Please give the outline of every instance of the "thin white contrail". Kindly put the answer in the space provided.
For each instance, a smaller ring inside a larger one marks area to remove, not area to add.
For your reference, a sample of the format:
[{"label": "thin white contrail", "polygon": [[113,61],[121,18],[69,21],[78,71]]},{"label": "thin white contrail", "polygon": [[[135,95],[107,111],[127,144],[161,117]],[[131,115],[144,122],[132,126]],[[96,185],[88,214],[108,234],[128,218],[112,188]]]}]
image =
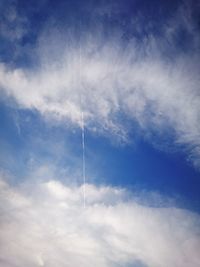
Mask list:
[{"label": "thin white contrail", "polygon": [[82,139],[82,166],[83,184],[83,193],[84,209],[86,206],[86,192],[85,187],[86,179],[85,162],[85,125],[84,120],[83,103],[82,94],[83,94],[81,78],[81,69],[82,65],[81,56],[81,42],[80,42],[79,59],[79,78],[80,92],[80,96],[81,112],[81,121]]},{"label": "thin white contrail", "polygon": [[83,191],[84,205],[84,209],[86,205],[85,204],[85,184],[86,180],[85,169],[85,131],[84,118],[84,114],[82,110],[82,165],[83,181]]}]

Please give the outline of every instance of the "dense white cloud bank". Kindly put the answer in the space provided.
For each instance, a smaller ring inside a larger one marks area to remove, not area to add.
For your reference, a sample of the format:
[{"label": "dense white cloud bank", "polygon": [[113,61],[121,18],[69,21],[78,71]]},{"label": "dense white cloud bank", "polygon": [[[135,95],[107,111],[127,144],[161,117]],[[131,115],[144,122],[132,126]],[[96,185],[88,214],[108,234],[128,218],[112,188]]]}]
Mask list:
[{"label": "dense white cloud bank", "polygon": [[72,267],[86,266],[90,267],[133,266],[166,267],[170,266],[175,267],[197,267],[200,263],[199,247],[200,243],[200,216],[194,213],[172,207],[165,208],[161,207],[154,208],[142,205],[125,190],[108,187],[96,187],[92,185],[87,185],[87,208],[83,208],[82,187],[65,186],[56,180],[31,184],[21,187],[12,187],[1,179],[0,188],[0,211],[1,215],[0,224],[0,248],[1,252],[0,265],[5,267],[46,266]]}]

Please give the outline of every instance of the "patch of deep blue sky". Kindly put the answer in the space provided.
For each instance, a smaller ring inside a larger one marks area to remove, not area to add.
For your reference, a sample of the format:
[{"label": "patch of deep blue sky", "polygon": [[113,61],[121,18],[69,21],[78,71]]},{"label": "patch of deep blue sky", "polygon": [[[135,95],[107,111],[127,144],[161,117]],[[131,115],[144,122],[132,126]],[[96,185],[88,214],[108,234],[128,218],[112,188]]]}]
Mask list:
[{"label": "patch of deep blue sky", "polygon": [[[137,37],[138,41],[142,41],[152,34],[158,36],[162,36],[164,27],[166,26],[170,18],[172,18],[183,1],[143,0],[136,0],[126,1],[119,0],[113,1],[88,1],[68,0],[64,1],[46,0],[37,1],[33,0],[25,1],[27,0],[2,0],[0,4],[0,16],[1,23],[7,24],[9,29],[14,31],[19,26],[25,30],[23,37],[14,42],[4,36],[0,37],[1,44],[0,47],[0,59],[9,63],[28,66],[33,64],[37,64],[35,57],[31,57],[33,47],[37,43],[38,37],[45,27],[56,27],[64,33],[63,29],[72,31],[78,38],[85,33],[89,31],[95,31],[100,28],[103,29],[105,39],[117,31],[121,31],[122,37],[125,43],[133,37]],[[172,53],[177,53],[183,50],[193,48],[191,40],[192,36],[190,36],[184,27],[180,28],[179,33],[174,36],[173,45],[169,42],[167,56],[171,57]],[[199,25],[198,1],[193,1],[189,0],[185,1],[188,5],[193,6],[192,11],[192,16],[195,24]],[[8,11],[10,7],[16,8],[18,14],[21,18],[19,25],[14,21],[12,22],[8,20]],[[19,50],[20,54],[15,52]],[[138,27],[134,26],[138,23]]]},{"label": "patch of deep blue sky", "polygon": [[[17,26],[8,21],[6,13],[10,6],[16,8],[18,16],[23,17],[18,26],[25,29],[23,37],[13,41],[6,36],[0,36],[0,60],[14,66],[30,68],[37,67],[38,61],[32,55],[40,33],[45,29],[56,27],[64,34],[65,30],[71,30],[78,41],[87,31],[91,32],[101,28],[105,40],[116,32],[121,32],[121,39],[125,45],[133,37],[141,42],[150,35],[162,36],[163,30],[168,20],[174,16],[182,1],[161,1],[157,0],[147,1],[53,1],[18,0],[20,1],[1,1],[0,7],[1,13],[1,22],[8,24],[8,28],[15,31]],[[156,191],[166,195],[179,196],[185,201],[184,205],[199,211],[200,174],[187,160],[187,155],[182,148],[175,147],[173,140],[173,133],[169,130],[164,137],[152,134],[150,138],[144,138],[138,127],[134,124],[133,131],[130,135],[134,141],[128,145],[113,144],[109,139],[86,131],[86,153],[87,177],[91,182],[109,184],[126,187]],[[0,159],[1,167],[8,170],[20,179],[25,179],[32,168],[44,165],[56,165],[56,170],[60,179],[64,179],[67,173],[76,173],[75,169],[81,170],[81,137],[79,129],[71,130],[59,124],[49,126],[35,111],[18,110],[2,98],[0,105],[0,122],[1,126],[0,137],[1,148]],[[194,47],[191,37],[185,29],[180,27],[179,31],[173,39],[173,43],[166,44],[163,54],[168,58],[172,57],[174,53],[186,53]],[[187,1],[192,7],[194,23],[198,26],[197,4],[192,1]],[[133,21],[137,17],[138,28],[133,27]],[[55,147],[62,143],[62,149],[55,149]],[[157,149],[162,145],[166,149]]]},{"label": "patch of deep blue sky", "polygon": [[[171,197],[176,197],[178,201],[182,200],[179,204],[192,209],[199,210],[200,174],[187,162],[184,154],[178,150],[166,153],[155,148],[141,137],[138,130],[137,142],[127,145],[111,144],[110,139],[86,131],[86,170],[88,182],[99,184],[107,184],[126,187],[135,190],[140,190],[155,191]],[[50,170],[55,171],[50,178],[56,177],[65,182],[67,176],[73,173],[79,175],[73,179],[78,183],[82,182],[81,171],[81,134],[78,128],[73,130],[64,126],[46,123],[42,117],[36,112],[25,110],[17,111],[1,102],[0,113],[0,121],[1,125],[0,138],[1,145],[0,164],[3,169],[9,170],[11,174],[15,175],[20,182],[30,176],[30,172],[38,168],[47,166]],[[167,141],[160,140],[161,143]],[[42,178],[46,178],[44,173]]]}]

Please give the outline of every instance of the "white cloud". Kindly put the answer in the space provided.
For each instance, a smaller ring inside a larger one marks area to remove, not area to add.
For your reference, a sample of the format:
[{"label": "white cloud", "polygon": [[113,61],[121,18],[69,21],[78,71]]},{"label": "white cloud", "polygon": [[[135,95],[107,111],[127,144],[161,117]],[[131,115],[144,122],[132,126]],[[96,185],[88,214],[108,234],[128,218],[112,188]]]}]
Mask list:
[{"label": "white cloud", "polygon": [[0,190],[1,201],[0,208],[1,215],[0,226],[0,247],[1,251],[0,264],[6,267],[16,266],[60,266],[98,266],[102,267],[121,266],[133,266],[166,267],[171,266],[182,267],[186,266],[195,267],[200,264],[199,247],[200,243],[199,230],[200,219],[198,215],[189,211],[172,207],[165,208],[161,207],[155,208],[142,205],[132,196],[127,197],[128,191],[109,187],[96,187],[88,184],[86,188],[87,196],[87,208],[83,208],[82,188],[66,186],[54,180],[15,187],[14,188],[1,179]]},{"label": "white cloud", "polygon": [[[172,61],[167,61],[154,52],[154,56],[142,56],[134,42],[129,45],[125,52],[117,41],[101,42],[90,37],[82,44],[81,53],[81,64],[79,56],[79,48],[70,42],[59,59],[52,59],[50,53],[46,59],[41,57],[41,67],[36,70],[10,69],[3,63],[0,67],[0,86],[10,97],[15,99],[19,106],[37,110],[47,117],[50,115],[59,120],[64,118],[76,125],[81,125],[81,110],[84,109],[86,125],[89,129],[104,132],[108,131],[125,140],[129,130],[124,124],[124,120],[120,118],[121,114],[137,121],[144,132],[155,128],[159,132],[169,128],[174,129],[178,143],[188,144],[192,149],[192,153],[198,164],[199,159],[200,131],[199,121],[200,108],[199,85],[198,69],[199,65],[194,57],[186,56],[176,58]],[[44,49],[40,48],[40,52],[42,55]]]},{"label": "white cloud", "polygon": [[[196,166],[200,166],[200,127],[199,66],[199,53],[197,49],[199,42],[195,26],[192,24],[188,9],[180,8],[177,13],[164,29],[163,38],[150,35],[143,43],[133,39],[125,46],[117,36],[104,39],[98,31],[96,35],[88,33],[81,39],[81,43],[68,32],[51,29],[51,34],[48,27],[38,39],[35,55],[40,63],[38,68],[30,69],[11,68],[4,63],[0,64],[0,89],[17,102],[19,107],[37,110],[47,118],[52,117],[58,120],[67,120],[67,125],[81,125],[81,110],[85,112],[85,122],[88,129],[109,135],[114,135],[122,140],[127,140],[129,129],[125,120],[132,119],[138,123],[145,134],[152,130],[165,134],[165,130],[171,129],[175,134],[175,142],[187,145],[190,151],[189,155]],[[187,54],[177,53],[172,60],[163,56],[163,51],[167,48],[165,38],[173,47],[174,37],[183,27],[192,37],[192,42],[196,44],[194,51]]]}]

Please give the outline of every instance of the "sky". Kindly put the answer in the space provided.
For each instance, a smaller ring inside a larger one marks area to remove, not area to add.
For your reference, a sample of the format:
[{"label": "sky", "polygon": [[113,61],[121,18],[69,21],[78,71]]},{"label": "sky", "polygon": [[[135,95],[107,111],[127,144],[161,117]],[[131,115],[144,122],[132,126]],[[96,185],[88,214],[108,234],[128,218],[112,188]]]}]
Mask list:
[{"label": "sky", "polygon": [[[32,267],[39,266],[78,267],[82,266],[111,267],[200,267],[199,247],[200,243],[200,62],[200,1],[184,0],[101,0],[97,1],[87,0],[0,0],[0,215],[0,266],[9,267]],[[86,182],[84,184],[84,163]],[[83,151],[83,140],[86,147]]]}]

